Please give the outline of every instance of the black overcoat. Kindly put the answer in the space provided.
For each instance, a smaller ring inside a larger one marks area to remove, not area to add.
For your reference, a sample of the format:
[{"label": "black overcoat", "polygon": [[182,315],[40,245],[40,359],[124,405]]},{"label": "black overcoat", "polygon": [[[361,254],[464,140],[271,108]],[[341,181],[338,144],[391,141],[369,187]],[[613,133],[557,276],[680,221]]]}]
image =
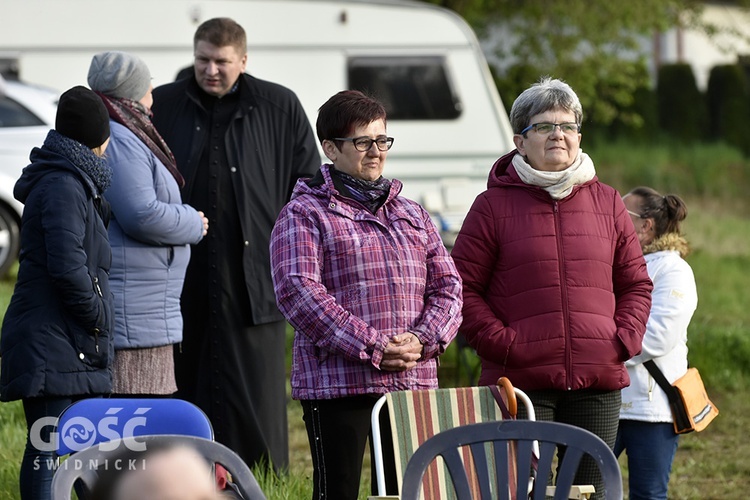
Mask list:
[{"label": "black overcoat", "polygon": [[211,419],[217,440],[234,449],[250,466],[268,458],[277,469],[288,466],[284,318],[277,309],[270,270],[269,241],[277,216],[288,200],[298,177],[312,176],[320,166],[320,158],[310,123],[295,93],[279,85],[242,74],[237,93],[218,99],[205,95],[192,77],[157,88],[154,92],[153,122],[175,154],[177,165],[186,180],[182,201],[206,212],[210,222],[208,235],[192,252],[181,300],[184,320],[184,337],[175,357],[178,397],[197,403]]},{"label": "black overcoat", "polygon": [[[241,100],[223,142],[229,163],[228,167],[235,175],[233,185],[244,243],[243,268],[250,304],[238,304],[249,308],[256,325],[284,319],[277,307],[271,278],[269,249],[270,235],[279,212],[288,201],[297,178],[312,177],[320,166],[320,157],[310,123],[296,95],[285,87],[244,74],[240,77]],[[199,95],[200,90],[192,77],[159,87],[154,90],[153,122],[175,155],[177,165],[186,180],[183,201],[190,204],[190,195],[203,149],[208,141],[207,115]],[[201,308],[205,304],[184,304]]]}]

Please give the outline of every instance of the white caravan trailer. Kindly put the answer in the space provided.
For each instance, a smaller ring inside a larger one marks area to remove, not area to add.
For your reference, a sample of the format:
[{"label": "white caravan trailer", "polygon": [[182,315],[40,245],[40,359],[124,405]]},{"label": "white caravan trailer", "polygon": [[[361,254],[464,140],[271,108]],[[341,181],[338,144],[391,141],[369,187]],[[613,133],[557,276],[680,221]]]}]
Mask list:
[{"label": "white caravan trailer", "polygon": [[384,174],[404,181],[404,195],[425,205],[440,223],[449,246],[475,196],[485,188],[489,169],[496,159],[513,148],[510,124],[473,31],[462,19],[451,11],[418,1],[371,0],[2,0],[0,16],[0,63],[16,68],[21,80],[62,90],[85,82],[91,55],[104,50],[123,50],[139,55],[150,66],[155,86],[174,80],[178,71],[192,64],[192,37],[199,23],[213,17],[232,17],[244,27],[248,36],[248,73],[287,86],[297,93],[313,126],[319,107],[333,94],[348,87],[371,91],[387,105],[388,131],[395,139]]}]

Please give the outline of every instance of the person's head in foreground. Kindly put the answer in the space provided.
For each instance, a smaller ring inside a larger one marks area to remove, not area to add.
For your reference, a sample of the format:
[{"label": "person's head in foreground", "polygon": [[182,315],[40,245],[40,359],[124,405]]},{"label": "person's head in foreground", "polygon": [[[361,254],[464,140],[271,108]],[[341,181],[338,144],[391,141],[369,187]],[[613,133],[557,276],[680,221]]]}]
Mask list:
[{"label": "person's head in foreground", "polygon": [[514,133],[514,142],[518,151],[532,168],[540,171],[557,172],[564,170],[571,166],[579,157],[581,138],[582,108],[578,97],[570,86],[561,80],[545,77],[521,93],[512,105],[510,116],[511,125]]},{"label": "person's head in foreground", "polygon": [[216,488],[211,467],[201,454],[189,446],[168,444],[158,445],[149,443],[149,448],[142,452],[128,450],[119,457],[108,461],[106,470],[100,470],[99,478],[92,491],[91,500],[216,500],[220,498]]},{"label": "person's head in foreground", "polygon": [[336,169],[358,179],[366,181],[376,181],[381,177],[388,152],[393,143],[393,138],[387,136],[386,111],[382,104],[375,99],[355,90],[346,90],[336,94],[320,107],[316,125],[317,135],[325,154],[331,161]]}]

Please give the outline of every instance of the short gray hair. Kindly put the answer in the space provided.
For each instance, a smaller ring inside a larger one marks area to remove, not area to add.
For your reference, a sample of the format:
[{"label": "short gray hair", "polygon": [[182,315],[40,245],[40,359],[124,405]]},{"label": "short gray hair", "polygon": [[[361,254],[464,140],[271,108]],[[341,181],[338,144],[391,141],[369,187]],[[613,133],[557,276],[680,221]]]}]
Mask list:
[{"label": "short gray hair", "polygon": [[583,111],[578,97],[571,87],[563,81],[545,76],[520,94],[513,104],[510,113],[510,121],[514,134],[520,134],[523,129],[530,125],[529,120],[535,115],[555,109],[573,112],[576,122],[581,125],[583,117]]}]

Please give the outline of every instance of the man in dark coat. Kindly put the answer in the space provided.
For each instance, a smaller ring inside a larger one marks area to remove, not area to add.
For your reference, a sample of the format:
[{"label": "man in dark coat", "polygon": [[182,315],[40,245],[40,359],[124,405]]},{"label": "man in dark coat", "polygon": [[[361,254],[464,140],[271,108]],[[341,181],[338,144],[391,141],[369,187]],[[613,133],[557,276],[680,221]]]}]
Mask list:
[{"label": "man in dark coat", "polygon": [[211,419],[217,440],[235,450],[250,466],[267,459],[279,470],[289,465],[286,408],[285,335],[286,324],[276,306],[271,277],[268,243],[274,222],[299,177],[312,176],[321,163],[311,126],[297,97],[287,88],[246,75],[247,47],[244,29],[229,18],[210,19],[199,26],[194,38],[195,70],[191,77],[154,89],[153,122],[172,150],[186,182],[182,200],[206,213],[212,230],[193,250],[182,295],[185,338],[174,354],[178,396],[198,404]]}]

